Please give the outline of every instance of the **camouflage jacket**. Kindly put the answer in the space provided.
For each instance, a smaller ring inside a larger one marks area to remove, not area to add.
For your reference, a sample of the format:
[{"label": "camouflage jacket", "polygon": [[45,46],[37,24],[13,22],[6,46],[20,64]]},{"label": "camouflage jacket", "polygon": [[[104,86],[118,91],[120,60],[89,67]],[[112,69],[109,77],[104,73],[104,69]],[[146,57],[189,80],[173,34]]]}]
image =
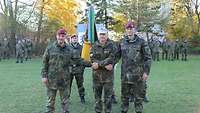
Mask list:
[{"label": "camouflage jacket", "polygon": [[72,69],[72,74],[82,74],[84,72],[84,68],[86,67],[90,67],[92,65],[88,62],[84,61],[81,57],[82,50],[82,46],[78,43],[72,43],[70,44],[72,48],[72,58],[73,62]]},{"label": "camouflage jacket", "polygon": [[26,47],[28,51],[31,51],[33,47],[33,45],[31,41],[32,40],[27,40],[26,43]]},{"label": "camouflage jacket", "polygon": [[181,46],[180,49],[181,47],[181,52],[187,51],[188,49],[188,43],[186,42],[182,42]]},{"label": "camouflage jacket", "polygon": [[16,45],[16,53],[19,54],[24,54],[25,48],[24,44],[22,42],[18,42]]},{"label": "camouflage jacket", "polygon": [[115,65],[114,64],[114,54],[115,48],[113,44],[109,39],[107,43],[105,44],[107,45],[102,46],[98,41],[96,41],[91,50],[90,53],[91,62],[94,63],[92,62],[97,62],[99,64],[99,68],[95,70],[93,68],[93,82],[101,82],[99,83],[108,82],[113,82],[113,71],[109,71],[104,67],[109,64]]},{"label": "camouflage jacket", "polygon": [[122,58],[121,73],[121,78],[122,82],[127,83],[134,83],[140,80],[142,80],[142,76],[144,72],[148,74],[149,75],[151,64],[151,53],[147,42],[144,40],[140,38],[136,35],[135,34],[135,38],[133,40],[129,40],[127,36],[125,36],[122,40],[119,45],[118,51],[118,55],[117,56]]},{"label": "camouflage jacket", "polygon": [[72,50],[70,46],[66,44],[64,47],[60,47],[57,43],[58,42],[54,42],[54,43],[48,46],[45,51],[43,58],[43,65],[42,69],[41,74],[43,78],[47,78],[48,80],[48,87],[52,89],[62,88],[65,87],[67,82],[66,81],[70,80],[70,76],[72,60]]},{"label": "camouflage jacket", "polygon": [[179,42],[175,42],[175,51],[178,52],[180,51],[180,43]]}]

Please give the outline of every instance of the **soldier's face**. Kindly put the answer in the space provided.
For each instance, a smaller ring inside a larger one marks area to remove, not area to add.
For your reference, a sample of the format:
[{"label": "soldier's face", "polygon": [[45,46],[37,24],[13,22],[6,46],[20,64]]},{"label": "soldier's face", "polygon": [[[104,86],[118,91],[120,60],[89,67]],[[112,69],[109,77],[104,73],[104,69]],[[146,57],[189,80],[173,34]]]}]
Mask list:
[{"label": "soldier's face", "polygon": [[129,36],[133,36],[135,34],[136,30],[135,28],[127,28],[126,30],[126,34]]},{"label": "soldier's face", "polygon": [[74,43],[78,42],[78,37],[76,36],[72,38],[71,37],[71,42]]},{"label": "soldier's face", "polygon": [[108,38],[106,34],[100,34],[99,37],[99,41],[101,44],[105,44],[106,43]]},{"label": "soldier's face", "polygon": [[65,41],[66,35],[64,34],[58,34],[57,37],[57,41],[59,45],[63,45]]}]

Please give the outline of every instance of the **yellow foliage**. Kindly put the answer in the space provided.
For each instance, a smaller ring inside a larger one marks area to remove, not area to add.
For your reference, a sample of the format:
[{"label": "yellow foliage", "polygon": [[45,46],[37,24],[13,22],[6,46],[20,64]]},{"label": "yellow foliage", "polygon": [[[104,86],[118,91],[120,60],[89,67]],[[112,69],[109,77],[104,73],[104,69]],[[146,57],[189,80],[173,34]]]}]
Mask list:
[{"label": "yellow foliage", "polygon": [[120,33],[124,32],[125,29],[124,28],[125,24],[127,23],[128,19],[126,16],[126,15],[118,13],[113,15],[115,16],[113,17],[116,22],[117,23],[113,26],[113,30],[116,32]]},{"label": "yellow foliage", "polygon": [[78,1],[76,0],[44,0],[44,2],[43,2],[40,0],[39,5],[39,6],[43,6],[44,4],[44,12],[50,21],[55,20],[59,22],[62,26],[60,27],[64,27],[70,35],[71,34],[75,34],[76,32],[76,30],[75,25],[76,25],[78,20],[78,16],[79,16],[77,12],[79,9],[80,5]]},{"label": "yellow foliage", "polygon": [[191,24],[187,16],[185,11],[186,11],[183,7],[183,2],[182,4],[181,0],[173,0],[172,5],[171,15],[170,18],[169,23],[166,28],[166,37],[171,40],[175,40],[175,39],[179,38],[179,39],[187,37],[187,38],[192,37],[192,31]]}]

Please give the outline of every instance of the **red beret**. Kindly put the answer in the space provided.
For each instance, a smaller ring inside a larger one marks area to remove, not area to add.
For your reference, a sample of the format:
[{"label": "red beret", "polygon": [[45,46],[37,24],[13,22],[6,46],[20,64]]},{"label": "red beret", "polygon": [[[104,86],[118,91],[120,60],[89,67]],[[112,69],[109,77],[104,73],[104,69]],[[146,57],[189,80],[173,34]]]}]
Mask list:
[{"label": "red beret", "polygon": [[66,34],[66,33],[65,29],[62,28],[58,30],[57,32],[58,36],[60,34]]},{"label": "red beret", "polygon": [[128,21],[128,22],[125,27],[126,29],[131,28],[135,28],[135,24],[131,21]]}]

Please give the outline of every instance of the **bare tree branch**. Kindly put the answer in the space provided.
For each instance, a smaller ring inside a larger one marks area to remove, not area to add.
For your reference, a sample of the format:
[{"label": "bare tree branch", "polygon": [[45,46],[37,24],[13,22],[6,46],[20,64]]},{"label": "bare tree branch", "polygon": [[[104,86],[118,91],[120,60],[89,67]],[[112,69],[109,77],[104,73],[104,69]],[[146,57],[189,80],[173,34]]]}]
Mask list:
[{"label": "bare tree branch", "polygon": [[5,15],[5,12],[6,14],[5,9],[3,9],[3,6],[0,0],[0,5],[2,10]]},{"label": "bare tree branch", "polygon": [[36,6],[36,1],[33,7],[32,12],[31,10],[29,17],[24,21],[26,22],[30,19],[33,13]]},{"label": "bare tree branch", "polygon": [[33,4],[28,4],[24,2],[20,1],[18,1],[18,2],[27,6],[33,6],[35,2],[31,3]]}]

